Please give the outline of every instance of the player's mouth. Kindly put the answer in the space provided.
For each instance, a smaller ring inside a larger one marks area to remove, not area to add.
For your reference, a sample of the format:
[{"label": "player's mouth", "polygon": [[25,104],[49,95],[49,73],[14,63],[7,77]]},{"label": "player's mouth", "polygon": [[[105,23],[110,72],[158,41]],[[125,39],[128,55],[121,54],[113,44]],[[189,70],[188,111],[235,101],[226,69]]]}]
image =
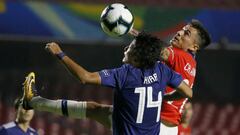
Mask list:
[{"label": "player's mouth", "polygon": [[173,44],[173,42],[177,43],[179,41],[177,37],[176,36],[172,38],[170,42],[172,42]]},{"label": "player's mouth", "polygon": [[173,40],[178,41],[180,40],[178,39],[176,35]]}]

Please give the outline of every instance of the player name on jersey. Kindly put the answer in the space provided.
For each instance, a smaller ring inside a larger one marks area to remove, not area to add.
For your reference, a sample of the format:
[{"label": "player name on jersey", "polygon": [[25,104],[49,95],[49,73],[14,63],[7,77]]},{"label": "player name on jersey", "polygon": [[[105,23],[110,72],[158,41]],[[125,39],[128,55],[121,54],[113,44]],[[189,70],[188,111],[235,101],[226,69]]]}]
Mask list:
[{"label": "player name on jersey", "polygon": [[184,71],[185,71],[190,75],[194,77],[195,77],[196,73],[196,69],[195,68],[190,65],[192,64],[187,63],[184,67]]},{"label": "player name on jersey", "polygon": [[155,72],[154,74],[150,76],[144,77],[144,84],[150,84],[157,81],[158,80],[157,75]]}]

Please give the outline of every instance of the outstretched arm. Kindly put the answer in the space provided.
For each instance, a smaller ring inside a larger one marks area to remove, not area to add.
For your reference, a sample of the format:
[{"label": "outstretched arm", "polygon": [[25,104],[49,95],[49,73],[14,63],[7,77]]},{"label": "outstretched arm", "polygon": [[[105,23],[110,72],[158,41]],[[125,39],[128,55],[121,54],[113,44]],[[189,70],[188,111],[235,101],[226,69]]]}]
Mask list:
[{"label": "outstretched arm", "polygon": [[190,88],[183,80],[177,88],[175,92],[168,94],[164,95],[164,99],[167,100],[171,101],[174,100],[178,100],[184,98],[192,98],[193,94],[193,92],[191,88]]},{"label": "outstretched arm", "polygon": [[85,69],[80,65],[75,62],[69,57],[65,55],[57,43],[51,42],[46,45],[45,49],[55,56],[57,56],[66,67],[71,73],[73,75],[78,78],[81,83],[86,84],[84,83],[93,84],[101,84],[101,80],[100,76],[98,72],[90,72]]}]

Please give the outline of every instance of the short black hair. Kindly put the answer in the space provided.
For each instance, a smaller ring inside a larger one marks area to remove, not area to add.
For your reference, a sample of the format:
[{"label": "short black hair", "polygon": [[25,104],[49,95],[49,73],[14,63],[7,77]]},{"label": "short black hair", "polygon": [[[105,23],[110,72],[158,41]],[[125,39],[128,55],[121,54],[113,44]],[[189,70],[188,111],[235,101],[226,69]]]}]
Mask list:
[{"label": "short black hair", "polygon": [[197,29],[199,36],[200,40],[199,41],[199,45],[200,49],[202,49],[206,47],[211,43],[211,39],[209,34],[205,28],[204,28],[202,24],[199,20],[194,19],[188,24],[191,26],[196,29]]},{"label": "short black hair", "polygon": [[135,38],[136,42],[135,41],[135,46],[133,49],[131,54],[134,58],[135,62],[137,62],[139,68],[145,68],[143,69],[150,68],[159,60],[160,52],[162,48],[163,44],[163,41],[162,41],[156,37],[151,35],[144,32],[140,32]]},{"label": "short black hair", "polygon": [[15,99],[14,102],[14,108],[17,110],[22,103],[22,99],[19,97]]}]

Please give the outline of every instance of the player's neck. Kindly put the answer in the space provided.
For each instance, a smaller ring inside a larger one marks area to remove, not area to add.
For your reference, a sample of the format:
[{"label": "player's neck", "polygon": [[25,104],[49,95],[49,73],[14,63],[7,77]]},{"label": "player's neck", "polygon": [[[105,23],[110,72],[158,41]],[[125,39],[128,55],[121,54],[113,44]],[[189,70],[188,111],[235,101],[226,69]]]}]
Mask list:
[{"label": "player's neck", "polygon": [[16,120],[16,122],[21,129],[25,132],[27,132],[27,131],[29,127],[30,122],[28,122]]}]

